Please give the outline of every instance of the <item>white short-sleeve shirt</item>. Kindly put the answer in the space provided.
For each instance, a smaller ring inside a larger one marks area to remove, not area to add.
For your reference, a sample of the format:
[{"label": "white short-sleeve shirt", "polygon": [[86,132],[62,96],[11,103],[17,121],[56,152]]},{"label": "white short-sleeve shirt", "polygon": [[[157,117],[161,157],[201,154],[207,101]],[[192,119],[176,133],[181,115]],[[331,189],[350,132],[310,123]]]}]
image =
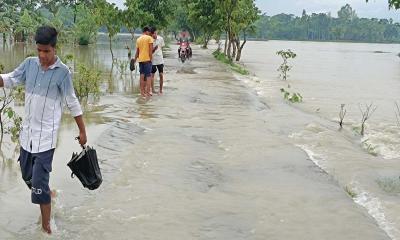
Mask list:
[{"label": "white short-sleeve shirt", "polygon": [[164,39],[160,36],[157,36],[157,40],[156,38],[153,44],[153,48],[154,47],[158,46],[157,50],[153,53],[153,56],[152,65],[159,65],[164,64],[162,49],[165,45]]}]

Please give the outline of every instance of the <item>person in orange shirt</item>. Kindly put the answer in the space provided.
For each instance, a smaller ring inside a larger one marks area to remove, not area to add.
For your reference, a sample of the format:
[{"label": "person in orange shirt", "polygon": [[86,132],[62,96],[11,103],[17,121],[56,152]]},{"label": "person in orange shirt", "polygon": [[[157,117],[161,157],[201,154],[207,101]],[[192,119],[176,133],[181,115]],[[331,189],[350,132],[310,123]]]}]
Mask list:
[{"label": "person in orange shirt", "polygon": [[151,38],[150,28],[146,26],[143,28],[143,32],[142,36],[137,39],[136,46],[135,62],[139,60],[140,83],[140,91],[142,97],[148,97],[152,95],[151,90],[151,84],[152,66],[153,44],[154,41],[152,36]]}]

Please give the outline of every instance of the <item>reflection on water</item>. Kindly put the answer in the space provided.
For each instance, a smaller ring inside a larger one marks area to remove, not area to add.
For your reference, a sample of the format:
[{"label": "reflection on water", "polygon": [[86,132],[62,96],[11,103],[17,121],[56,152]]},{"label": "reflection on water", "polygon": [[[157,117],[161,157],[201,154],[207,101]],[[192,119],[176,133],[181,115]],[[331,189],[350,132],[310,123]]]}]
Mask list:
[{"label": "reflection on water", "polygon": [[[113,50],[116,60],[113,64],[109,48],[109,43],[106,35],[102,34],[99,34],[97,44],[93,44],[88,46],[73,46],[65,44],[60,44],[57,54],[61,56],[65,56],[71,53],[74,57],[73,62],[68,64],[72,70],[77,69],[77,64],[82,63],[88,66],[96,69],[101,72],[102,82],[102,89],[103,93],[116,94],[124,93],[128,94],[137,93],[138,87],[137,73],[135,72],[131,73],[128,68],[121,69],[121,65],[125,65],[129,62],[127,46],[128,44],[132,50],[134,47],[130,35],[119,34],[114,40],[113,45]],[[24,60],[27,55],[36,55],[36,50],[35,45],[28,45],[21,43],[10,45],[6,45],[0,49],[0,63],[5,66],[5,72],[11,71]]]}]

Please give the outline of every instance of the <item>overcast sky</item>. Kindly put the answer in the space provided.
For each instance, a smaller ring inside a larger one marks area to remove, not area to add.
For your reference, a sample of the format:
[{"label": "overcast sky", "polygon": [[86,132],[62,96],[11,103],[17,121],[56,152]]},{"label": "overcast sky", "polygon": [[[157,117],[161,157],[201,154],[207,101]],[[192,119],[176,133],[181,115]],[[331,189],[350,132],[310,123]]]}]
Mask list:
[{"label": "overcast sky", "polygon": [[[309,13],[316,12],[314,13],[331,12],[333,16],[337,16],[337,11],[343,6],[348,3],[355,9],[359,17],[378,18],[392,18],[396,21],[400,22],[400,11],[388,10],[388,0],[371,0],[368,4],[363,0],[256,0],[258,6],[262,12],[265,12],[269,15],[273,15],[281,13],[289,13],[297,15],[301,15],[303,8]],[[116,3],[122,9],[124,0],[107,0],[107,1]]]}]

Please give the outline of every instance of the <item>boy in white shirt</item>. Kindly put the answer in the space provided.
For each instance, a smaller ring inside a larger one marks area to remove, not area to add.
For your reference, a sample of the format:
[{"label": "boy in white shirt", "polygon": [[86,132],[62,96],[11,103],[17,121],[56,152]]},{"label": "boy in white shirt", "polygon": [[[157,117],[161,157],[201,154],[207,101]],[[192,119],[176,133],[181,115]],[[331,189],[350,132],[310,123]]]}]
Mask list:
[{"label": "boy in white shirt", "polygon": [[163,88],[164,74],[163,76],[164,63],[162,49],[165,45],[164,39],[160,36],[157,35],[157,30],[154,26],[150,29],[150,33],[154,40],[153,48],[152,69],[152,75],[151,82],[152,90],[153,94],[155,92],[154,85],[154,80],[155,74],[158,69],[159,75],[159,79],[160,85],[159,92],[160,96],[163,92]]}]

